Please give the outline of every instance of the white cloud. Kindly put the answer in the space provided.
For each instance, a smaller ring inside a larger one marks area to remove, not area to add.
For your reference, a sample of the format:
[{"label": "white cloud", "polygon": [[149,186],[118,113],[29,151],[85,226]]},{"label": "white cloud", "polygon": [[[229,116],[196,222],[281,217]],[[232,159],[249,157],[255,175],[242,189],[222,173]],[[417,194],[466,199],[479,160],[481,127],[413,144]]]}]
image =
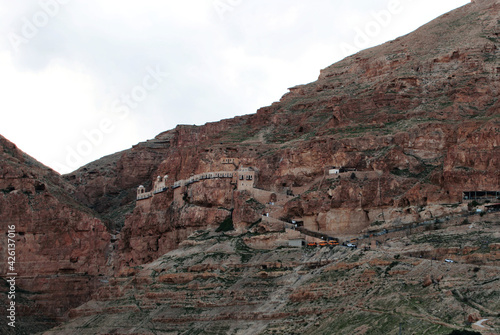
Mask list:
[{"label": "white cloud", "polygon": [[[63,160],[56,157],[63,157],[66,145],[75,146],[79,140],[85,138],[83,131],[91,131],[104,117],[113,117],[110,112],[99,108],[96,104],[95,97],[99,95],[95,90],[94,78],[77,69],[71,69],[55,62],[42,70],[35,73],[28,71],[16,71],[8,54],[0,53],[0,92],[2,92],[2,122],[0,126],[0,133],[15,143],[24,150],[30,153],[35,152],[37,159],[50,166]],[[109,153],[106,147],[95,147],[94,157],[99,157]],[[130,133],[135,133],[135,125],[124,123],[120,128]],[[121,146],[114,144],[115,150],[119,150]],[[126,136],[123,132],[119,135]]]}]

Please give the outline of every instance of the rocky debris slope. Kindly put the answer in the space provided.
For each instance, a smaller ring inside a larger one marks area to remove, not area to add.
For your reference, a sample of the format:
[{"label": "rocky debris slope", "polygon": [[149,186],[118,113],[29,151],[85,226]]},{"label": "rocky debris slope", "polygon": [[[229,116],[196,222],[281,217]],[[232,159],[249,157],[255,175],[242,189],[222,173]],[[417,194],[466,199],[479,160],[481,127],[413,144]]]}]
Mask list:
[{"label": "rocky debris slope", "polygon": [[[96,288],[100,286],[99,278],[109,273],[107,263],[110,257],[110,235],[103,224],[89,208],[76,201],[70,194],[75,191],[74,187],[63,180],[60,175],[39,163],[21,151],[12,143],[0,136],[0,231],[3,237],[0,241],[0,253],[7,256],[7,232],[10,227],[15,226],[15,256],[14,271],[9,270],[6,258],[0,265],[0,274],[17,273],[16,280],[18,309],[17,313],[19,334],[23,332],[29,333],[36,329],[51,327],[63,319],[66,311],[79,305],[88,300]],[[0,327],[2,334],[8,334],[11,329],[6,327],[6,322],[2,322]],[[7,301],[7,290],[2,290],[1,301]]]},{"label": "rocky debris slope", "polygon": [[[259,218],[267,204],[263,201],[250,208],[247,203],[257,196],[235,194],[230,184],[220,185],[217,193],[213,187],[192,186],[186,194],[184,203],[174,203],[168,198],[157,202],[149,215],[144,208],[134,210],[135,188],[142,183],[149,189],[155,176],[168,174],[171,183],[198,173],[227,169],[220,159],[226,157],[239,158],[241,165],[258,168],[257,188],[282,195],[291,190],[297,196],[281,206],[281,218],[302,217],[307,229],[324,231],[332,235],[358,235],[375,225],[381,228],[454,214],[464,208],[453,209],[442,204],[458,204],[462,199],[462,192],[472,190],[500,190],[500,127],[499,114],[500,70],[498,58],[500,52],[499,3],[495,1],[476,1],[440,17],[412,33],[380,46],[363,51],[322,70],[317,82],[294,87],[277,102],[253,114],[199,126],[179,126],[133,148],[92,163],[66,176],[75,187],[80,198],[107,219],[108,226],[118,230],[125,227],[120,237],[120,254],[126,255],[120,264],[142,264],[175,247],[180,240],[203,224],[217,224],[223,213],[213,208],[220,207],[233,212],[234,225],[244,227]],[[345,167],[357,170],[337,178],[323,178],[326,167]],[[131,240],[146,241],[139,247],[140,254],[131,252]],[[228,194],[232,194],[233,202],[228,201]]]},{"label": "rocky debris slope", "polygon": [[[316,82],[291,88],[279,101],[252,114],[199,126],[179,126],[133,148],[99,160],[61,178],[1,138],[0,201],[2,228],[15,223],[17,235],[20,297],[28,300],[26,315],[44,318],[49,325],[92,295],[95,300],[72,311],[74,331],[93,333],[99,325],[111,332],[130,323],[146,332],[155,332],[157,327],[216,333],[240,329],[242,333],[324,331],[331,327],[362,333],[371,325],[394,330],[393,320],[407,320],[417,331],[430,333],[461,325],[460,312],[448,308],[456,295],[452,290],[440,291],[433,284],[422,289],[418,277],[427,271],[431,260],[416,260],[409,256],[417,250],[406,250],[402,260],[377,252],[333,252],[304,253],[287,249],[256,251],[247,245],[267,245],[269,233],[257,238],[230,236],[191,238],[191,244],[158,260],[197,230],[233,224],[242,235],[250,226],[265,234],[267,227],[258,222],[265,210],[277,216],[273,220],[301,217],[306,229],[336,235],[353,236],[415,222],[465,214],[468,206],[460,204],[462,191],[500,190],[499,51],[499,1],[477,1],[444,15],[412,33],[345,59],[323,70]],[[209,171],[225,171],[224,157],[239,158],[240,165],[258,168],[257,191],[237,191],[230,182],[215,181],[192,184],[177,198],[171,190],[157,195],[149,203],[135,201],[136,187],[142,184],[151,190],[151,181],[168,173],[171,182]],[[474,267],[496,261],[496,254],[481,249],[468,255],[473,265],[459,265],[460,271],[449,271],[450,284],[456,282],[463,299],[460,305],[464,313],[493,310],[499,293],[492,288],[497,282],[490,267]],[[350,172],[327,179],[325,169],[332,166],[351,168]],[[453,254],[445,244],[436,251],[423,249],[421,256]],[[309,269],[325,260],[340,268]],[[420,294],[434,304],[421,307]],[[210,248],[220,242],[223,252],[212,252]],[[377,259],[391,263],[384,265],[370,264]],[[271,208],[272,194],[281,199]],[[464,294],[469,286],[475,288],[470,297]],[[475,281],[474,273],[479,273],[485,281]],[[5,240],[0,242],[1,252],[5,253]],[[430,281],[443,275],[440,269]],[[325,281],[317,276],[326,271]],[[485,296],[475,295],[484,288]]]},{"label": "rocky debris slope", "polygon": [[[109,285],[96,292],[93,300],[71,311],[71,321],[45,334],[123,334],[127,333],[146,334],[160,333],[185,334],[345,334],[372,333],[397,334],[399,323],[406,330],[421,334],[448,334],[482,318],[489,319],[491,330],[500,330],[498,276],[500,263],[498,215],[487,215],[477,220],[472,229],[466,224],[414,235],[414,245],[406,237],[388,240],[376,250],[352,249],[340,246],[331,248],[282,248],[275,250],[262,250],[250,248],[244,241],[256,234],[215,233],[211,231],[198,231],[181,244],[179,248],[138,269],[135,275],[114,278]],[[445,246],[450,247],[459,240],[485,262],[480,264],[451,250],[447,253],[441,249]],[[443,262],[446,257],[454,257],[455,263]],[[440,241],[441,250],[431,244]],[[483,246],[484,238],[489,239],[489,245]]]}]

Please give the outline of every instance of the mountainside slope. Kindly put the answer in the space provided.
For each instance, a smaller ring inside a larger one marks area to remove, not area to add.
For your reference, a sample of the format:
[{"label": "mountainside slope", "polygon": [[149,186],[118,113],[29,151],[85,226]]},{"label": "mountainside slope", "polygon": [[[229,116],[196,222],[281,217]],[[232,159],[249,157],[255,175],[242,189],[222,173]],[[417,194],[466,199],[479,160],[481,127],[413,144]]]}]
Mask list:
[{"label": "mountainside slope", "polygon": [[[8,225],[15,225],[19,296],[23,307],[18,316],[30,318],[25,333],[46,329],[69,316],[74,320],[56,329],[54,333],[119,333],[134,329],[140,333],[170,332],[255,333],[328,333],[332,327],[359,334],[380,330],[395,333],[395,322],[401,322],[414,331],[441,334],[466,325],[463,317],[486,315],[498,330],[498,213],[484,214],[486,207],[464,198],[464,191],[500,191],[500,61],[500,2],[479,0],[442,16],[414,32],[383,45],[360,52],[322,70],[317,81],[292,88],[281,100],[252,114],[199,126],[179,126],[128,150],[105,157],[62,177],[30,158],[1,136],[0,141],[0,209],[3,233]],[[372,251],[350,251],[345,248],[299,249],[283,248],[292,237],[310,239],[328,235],[347,242],[357,237]],[[213,172],[236,173],[249,166],[256,172],[250,188],[238,188],[238,180],[215,177],[172,188],[173,183]],[[166,188],[146,199],[136,201],[136,189],[140,184],[151,190],[155,179],[167,175]],[[447,256],[461,262],[455,267],[442,263]],[[302,220],[304,236],[289,223]],[[236,229],[229,234],[213,233],[214,228],[225,230]],[[329,175],[334,166],[348,172]],[[6,241],[0,241],[0,252],[6,254]],[[7,283],[0,297],[6,301]]]},{"label": "mountainside slope", "polygon": [[[254,208],[249,208],[246,202],[255,200],[255,194],[234,193],[232,203],[225,201],[226,194],[234,191],[230,185],[220,185],[226,192],[214,194],[214,188],[191,187],[186,191],[182,202],[173,202],[173,195],[158,196],[150,209],[137,208],[125,219],[134,208],[135,188],[142,183],[149,190],[156,176],[168,175],[170,183],[209,171],[220,171],[228,168],[220,159],[229,157],[239,159],[240,166],[251,166],[259,170],[255,188],[278,194],[292,192],[297,196],[283,204],[278,216],[283,218],[300,217],[305,221],[306,228],[336,235],[355,235],[365,232],[375,225],[381,228],[444,216],[454,212],[444,205],[461,203],[463,191],[500,191],[500,132],[498,95],[500,91],[499,40],[499,3],[495,1],[477,1],[442,16],[410,34],[351,56],[323,70],[316,82],[292,88],[280,101],[253,114],[199,126],[180,126],[121,153],[92,163],[64,177],[76,187],[83,201],[110,220],[109,225],[123,230],[120,236],[120,264],[133,266],[151,261],[171,249],[194,230],[209,225],[217,225],[224,217],[224,211],[231,211],[235,224],[241,228],[253,223],[267,210],[266,199],[260,199]],[[345,167],[358,171],[350,178],[325,179],[325,169],[332,166]]]},{"label": "mountainside slope", "polygon": [[[426,169],[433,169],[432,174],[426,174],[441,191],[450,192],[455,199],[462,189],[475,186],[498,185],[498,178],[490,174],[499,164],[490,150],[497,150],[497,117],[500,106],[498,99],[500,69],[498,65],[499,37],[497,1],[477,1],[443,16],[412,33],[380,46],[363,51],[322,70],[318,81],[292,88],[279,102],[261,109],[255,114],[199,126],[180,126],[122,153],[90,164],[66,176],[98,212],[107,214],[117,228],[125,224],[122,210],[134,200],[136,187],[143,183],[147,188],[156,176],[168,173],[172,179],[177,180],[211,167],[212,161],[227,155],[242,158],[260,168],[263,187],[277,189],[284,184],[302,185],[323,172],[325,165],[346,165],[362,169],[388,171],[402,169],[416,175]],[[303,168],[301,176],[292,172]],[[403,196],[406,190],[400,190],[398,196]]]},{"label": "mountainside slope", "polygon": [[[71,334],[291,334],[398,334],[400,324],[405,333],[420,334],[447,334],[482,319],[489,319],[482,334],[498,334],[500,323],[498,315],[500,298],[498,269],[500,265],[500,218],[498,214],[489,214],[482,217],[478,215],[468,218],[476,227],[472,230],[466,225],[454,224],[444,229],[414,234],[410,237],[393,238],[376,249],[371,250],[342,247],[284,248],[269,250],[261,250],[247,247],[248,240],[260,235],[253,233],[240,235],[200,231],[190,237],[177,249],[144,266],[132,277],[116,278],[96,293],[93,300],[71,311],[71,321],[46,333],[46,335]],[[443,262],[446,257],[454,259],[453,263]],[[486,237],[490,244],[481,245]],[[463,249],[452,247],[461,244]]]},{"label": "mountainside slope", "polygon": [[[74,187],[66,182],[56,173],[22,152],[12,143],[0,135],[0,233],[6,237],[8,230],[15,230],[15,256],[13,269],[8,269],[7,259],[0,264],[0,274],[17,273],[14,280],[17,287],[17,334],[29,333],[53,326],[62,320],[64,312],[81,304],[89,299],[92,293],[100,284],[98,277],[109,272],[106,265],[109,256],[110,236],[103,224],[89,208],[81,204],[70,195],[75,192]],[[1,301],[8,307],[7,297],[8,287],[6,279],[2,277]],[[0,242],[0,253],[7,256],[8,238],[2,238]],[[1,334],[10,334],[13,330],[3,322],[0,327]]]}]

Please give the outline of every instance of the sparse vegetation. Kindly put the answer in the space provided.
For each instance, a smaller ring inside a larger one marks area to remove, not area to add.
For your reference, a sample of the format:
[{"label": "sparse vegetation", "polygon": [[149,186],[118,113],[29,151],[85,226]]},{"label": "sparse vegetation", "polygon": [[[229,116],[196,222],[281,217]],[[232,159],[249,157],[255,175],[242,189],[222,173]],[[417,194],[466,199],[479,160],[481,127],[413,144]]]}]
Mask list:
[{"label": "sparse vegetation", "polygon": [[448,335],[482,335],[480,334],[482,333],[473,331],[462,329],[464,330],[454,330]]},{"label": "sparse vegetation", "polygon": [[216,230],[216,232],[225,232],[229,231],[234,230],[233,220],[232,219],[232,215],[230,215],[222,222]]},{"label": "sparse vegetation", "polygon": [[[420,32],[434,34],[427,40],[433,48],[421,51],[407,36],[389,43],[389,55],[374,47],[323,70],[319,82],[305,85],[256,114],[205,126],[159,134],[158,140],[138,145],[112,159],[68,176],[68,191],[81,192],[94,226],[103,218],[116,224],[112,227],[119,231],[126,217],[134,208],[134,184],[163,171],[176,178],[213,168],[234,169],[222,156],[239,157],[241,163],[259,169],[258,187],[280,194],[271,195],[257,190],[238,192],[233,179],[216,183],[203,195],[203,187],[186,186],[149,203],[140,201],[125,229],[109,244],[104,232],[83,232],[94,240],[90,244],[65,221],[86,206],[57,184],[36,187],[29,200],[54,195],[66,202],[65,217],[39,216],[44,223],[43,231],[27,230],[18,238],[32,244],[21,250],[27,257],[32,250],[53,259],[58,252],[44,253],[43,244],[64,246],[62,261],[85,265],[69,276],[49,273],[54,264],[35,266],[44,269],[43,286],[51,286],[51,279],[62,280],[62,288],[72,288],[70,281],[76,281],[75,296],[83,286],[90,288],[83,294],[96,300],[72,311],[67,333],[95,334],[98,326],[111,333],[135,332],[140,333],[203,334],[249,333],[270,334],[397,334],[399,327],[404,334],[448,335],[476,335],[480,333],[461,328],[470,313],[491,318],[488,325],[498,332],[500,297],[498,270],[498,219],[491,214],[475,213],[481,201],[470,201],[468,214],[463,203],[441,204],[458,201],[460,192],[479,184],[494,184],[497,171],[490,169],[492,138],[498,132],[497,98],[493,89],[499,69],[488,62],[495,61],[493,22],[480,22],[466,11],[484,6],[464,6],[457,14],[446,15]],[[344,240],[359,234],[358,249],[343,247],[289,247],[287,239],[304,238],[301,231],[320,238],[327,232]],[[247,232],[236,232],[231,212],[233,207],[253,222]],[[24,206],[30,213],[11,220],[35,226],[38,208],[28,201]],[[332,177],[322,174],[329,164],[345,167],[349,172]],[[104,269],[106,259],[110,277],[95,285],[95,269]],[[272,222],[281,215],[285,221],[301,220],[305,228],[285,229],[291,225]],[[14,189],[6,178],[2,191],[6,200],[16,200]],[[52,291],[27,292],[18,291],[42,302]],[[47,234],[63,225],[62,237]],[[476,35],[464,36],[471,21]],[[81,248],[70,251],[71,240]],[[3,157],[15,156],[7,147]],[[268,207],[269,220],[260,214]],[[472,44],[481,29],[482,38]],[[94,268],[93,259],[103,262]],[[82,248],[92,248],[86,255]]]},{"label": "sparse vegetation", "polygon": [[1,189],[1,191],[5,194],[7,194],[15,190],[16,189],[12,186],[10,186],[5,189]]}]

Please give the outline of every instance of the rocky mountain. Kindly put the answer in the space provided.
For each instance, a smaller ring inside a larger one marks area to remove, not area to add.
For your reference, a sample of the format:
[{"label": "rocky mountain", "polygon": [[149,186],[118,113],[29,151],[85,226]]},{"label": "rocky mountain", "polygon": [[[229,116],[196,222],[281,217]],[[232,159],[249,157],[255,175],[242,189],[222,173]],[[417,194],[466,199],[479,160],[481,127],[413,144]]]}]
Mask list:
[{"label": "rocky mountain", "polygon": [[[343,247],[258,249],[247,246],[251,240],[263,235],[253,234],[223,234],[200,230],[181,243],[180,247],[141,267],[135,275],[116,278],[96,293],[91,301],[71,311],[71,321],[46,333],[47,335],[66,334],[329,334],[398,334],[400,324],[404,333],[423,334],[448,334],[468,324],[486,334],[498,334],[499,318],[500,298],[498,270],[500,263],[500,225],[498,215],[476,216],[468,219],[481,230],[471,238],[469,226],[451,222],[437,231],[415,233],[410,236],[394,237],[375,250],[353,249]],[[488,319],[483,328],[474,324],[483,319]],[[455,263],[444,263],[445,256],[452,258]],[[489,239],[489,244],[481,246],[483,239]]]},{"label": "rocky mountain", "polygon": [[[478,329],[492,334],[498,327],[499,215],[486,207],[493,198],[465,199],[464,192],[500,192],[500,62],[500,2],[478,0],[442,16],[410,34],[349,57],[322,70],[317,81],[291,88],[281,100],[252,114],[198,126],[179,126],[128,150],[105,157],[62,177],[30,158],[2,137],[0,174],[2,233],[8,225],[16,225],[20,295],[30,327],[26,333],[47,329],[59,321],[70,321],[47,333],[52,334],[140,333],[203,334],[331,333],[332,328],[340,334],[395,334],[399,323],[416,333],[445,334],[486,317],[489,329]],[[332,246],[289,249],[288,240],[303,239],[313,243],[330,236],[344,243],[359,238],[358,250]],[[240,187],[239,174],[250,166],[255,173],[251,187]],[[139,184],[149,191],[162,183],[166,185],[141,201],[136,199]],[[0,252],[5,253],[7,241],[1,241]],[[449,257],[461,264],[443,263]]]},{"label": "rocky mountain", "polygon": [[[120,243],[120,255],[124,256],[123,264],[138,265],[152,260],[175,247],[178,242],[195,230],[222,220],[228,210],[245,215],[233,217],[235,224],[243,226],[253,223],[262,214],[263,206],[250,210],[240,208],[252,195],[234,193],[234,199],[245,199],[228,206],[227,193],[233,191],[230,185],[223,186],[225,192],[214,193],[213,186],[189,190],[184,204],[172,203],[172,196],[154,200],[150,211],[137,206],[130,217],[125,216],[134,208],[136,189],[142,183],[149,190],[156,176],[168,175],[171,183],[200,173],[225,169],[220,159],[227,157],[238,158],[241,165],[258,168],[257,188],[280,194],[291,191],[300,196],[282,204],[281,217],[302,216],[307,228],[339,235],[357,234],[375,224],[383,227],[446,215],[451,210],[441,205],[460,202],[463,191],[499,189],[499,95],[500,90],[498,1],[477,1],[442,16],[412,33],[380,46],[363,51],[322,70],[316,82],[291,88],[279,101],[250,115],[199,126],[179,126],[131,149],[92,163],[66,176],[66,180],[74,185],[81,199],[106,218],[110,227],[123,227]],[[321,181],[328,166],[345,167],[358,170],[353,177]]]},{"label": "rocky mountain", "polygon": [[[0,208],[2,239],[0,243],[0,253],[7,256],[8,248],[7,231],[15,230],[15,253],[12,268],[8,265],[6,256],[0,266],[1,274],[16,273],[15,280],[17,287],[17,334],[28,334],[51,327],[64,320],[65,311],[78,306],[89,299],[94,290],[101,285],[100,278],[110,273],[109,266],[111,251],[110,235],[97,214],[71,196],[76,190],[58,174],[25,154],[12,143],[0,136]],[[2,277],[2,306],[8,306],[7,294],[10,286],[6,283],[7,277]],[[0,329],[3,334],[9,334],[12,329],[2,322]]]}]

